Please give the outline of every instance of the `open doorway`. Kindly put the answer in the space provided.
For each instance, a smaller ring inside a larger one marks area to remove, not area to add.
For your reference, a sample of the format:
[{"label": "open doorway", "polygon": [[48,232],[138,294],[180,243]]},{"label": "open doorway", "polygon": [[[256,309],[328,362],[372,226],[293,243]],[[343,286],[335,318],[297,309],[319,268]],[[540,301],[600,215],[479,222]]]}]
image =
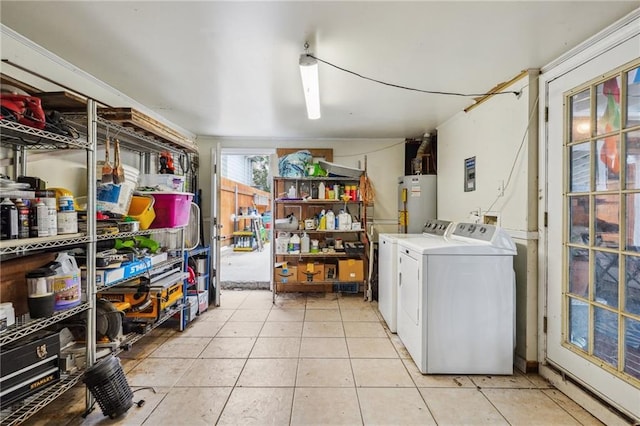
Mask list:
[{"label": "open doorway", "polygon": [[272,197],[271,193],[272,175],[272,167],[275,156],[275,150],[241,149],[228,149],[222,148],[220,160],[220,191],[219,195],[220,209],[220,261],[219,282],[222,289],[238,288],[245,289],[269,289],[271,280],[271,254],[270,246],[272,239],[270,230]]}]

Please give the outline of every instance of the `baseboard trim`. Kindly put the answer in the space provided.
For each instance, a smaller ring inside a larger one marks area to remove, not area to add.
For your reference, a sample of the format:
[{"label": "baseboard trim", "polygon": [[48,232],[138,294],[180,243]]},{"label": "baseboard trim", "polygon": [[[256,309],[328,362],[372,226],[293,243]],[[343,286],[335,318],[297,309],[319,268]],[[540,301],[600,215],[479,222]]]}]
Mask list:
[{"label": "baseboard trim", "polygon": [[556,388],[606,425],[640,425],[640,419],[634,419],[619,411],[574,382],[569,377],[564,376],[550,365],[544,364],[539,364],[539,374],[546,379]]}]

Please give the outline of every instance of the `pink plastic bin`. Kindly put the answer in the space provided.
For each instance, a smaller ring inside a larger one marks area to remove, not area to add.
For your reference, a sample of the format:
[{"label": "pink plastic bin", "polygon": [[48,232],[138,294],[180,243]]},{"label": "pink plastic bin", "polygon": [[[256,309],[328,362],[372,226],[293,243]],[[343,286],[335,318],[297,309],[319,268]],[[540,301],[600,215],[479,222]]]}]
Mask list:
[{"label": "pink plastic bin", "polygon": [[155,200],[154,207],[156,216],[150,227],[153,228],[172,228],[184,226],[188,224],[190,217],[191,201],[194,194],[181,192],[154,192],[152,194]]}]

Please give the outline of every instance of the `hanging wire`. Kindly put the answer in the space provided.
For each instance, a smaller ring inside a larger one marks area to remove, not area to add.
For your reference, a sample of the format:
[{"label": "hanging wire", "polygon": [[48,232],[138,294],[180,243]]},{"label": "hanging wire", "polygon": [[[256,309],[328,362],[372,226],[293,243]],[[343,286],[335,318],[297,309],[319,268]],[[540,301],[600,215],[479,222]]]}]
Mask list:
[{"label": "hanging wire", "polygon": [[[422,93],[464,97],[480,97],[494,95],[512,94],[519,97],[521,93],[520,91],[506,91],[482,93],[465,93],[441,91],[424,90],[391,83],[365,76],[356,72],[344,68],[310,54],[305,51],[305,55],[325,64],[347,73],[354,75],[360,78],[384,85],[410,91],[413,91]],[[305,49],[308,49],[308,44],[305,44]]]},{"label": "hanging wire", "polygon": [[[519,146],[515,156],[508,176],[503,188],[505,192],[509,187],[521,152],[527,140],[527,135],[533,119],[535,115],[536,107],[538,106],[539,98],[539,94],[536,98],[530,115]],[[491,212],[491,210],[495,205],[499,199],[503,197],[503,195],[498,195],[491,204],[485,211],[487,212]]]}]

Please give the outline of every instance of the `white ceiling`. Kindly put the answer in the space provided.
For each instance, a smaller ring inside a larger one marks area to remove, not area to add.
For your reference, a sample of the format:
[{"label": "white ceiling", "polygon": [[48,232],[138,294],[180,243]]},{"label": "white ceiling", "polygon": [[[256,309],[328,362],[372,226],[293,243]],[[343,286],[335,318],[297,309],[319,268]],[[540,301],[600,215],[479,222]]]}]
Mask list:
[{"label": "white ceiling", "polygon": [[313,53],[320,58],[372,78],[426,90],[481,93],[529,68],[540,68],[640,6],[640,1],[512,1],[336,2],[148,1],[109,1],[39,2],[2,0],[0,22],[131,97],[168,120],[196,134],[229,137],[306,138],[391,138],[419,137],[472,103],[472,99],[410,92],[373,83],[324,65],[320,64],[321,120],[307,120],[297,62],[307,39]]}]

